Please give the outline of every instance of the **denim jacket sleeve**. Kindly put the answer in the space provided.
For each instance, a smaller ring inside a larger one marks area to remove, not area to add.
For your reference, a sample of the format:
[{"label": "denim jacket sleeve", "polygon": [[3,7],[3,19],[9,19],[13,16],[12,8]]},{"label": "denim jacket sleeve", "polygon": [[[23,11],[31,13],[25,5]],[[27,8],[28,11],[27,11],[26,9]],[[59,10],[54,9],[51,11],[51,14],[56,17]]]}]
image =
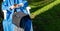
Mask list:
[{"label": "denim jacket sleeve", "polygon": [[6,0],[2,2],[2,10],[10,10],[9,6],[8,5],[8,1]]}]

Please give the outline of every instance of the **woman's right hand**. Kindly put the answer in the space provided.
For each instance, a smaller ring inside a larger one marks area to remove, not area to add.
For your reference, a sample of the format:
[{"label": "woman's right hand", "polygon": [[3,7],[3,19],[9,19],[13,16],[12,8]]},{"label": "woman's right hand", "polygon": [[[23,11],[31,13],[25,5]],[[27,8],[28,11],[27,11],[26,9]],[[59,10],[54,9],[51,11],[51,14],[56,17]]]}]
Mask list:
[{"label": "woman's right hand", "polygon": [[14,8],[18,8],[20,6],[18,4],[14,4]]},{"label": "woman's right hand", "polygon": [[19,5],[18,4],[14,4],[14,5],[10,7],[10,9],[14,9],[19,7]]}]

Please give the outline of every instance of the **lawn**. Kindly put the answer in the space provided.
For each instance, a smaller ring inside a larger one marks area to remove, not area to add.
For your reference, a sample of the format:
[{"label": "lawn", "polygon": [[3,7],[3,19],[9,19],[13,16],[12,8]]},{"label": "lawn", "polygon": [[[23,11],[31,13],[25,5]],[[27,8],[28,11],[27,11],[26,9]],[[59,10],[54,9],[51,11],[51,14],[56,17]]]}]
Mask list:
[{"label": "lawn", "polygon": [[[43,7],[41,7],[40,9],[37,10],[32,12],[31,12],[31,16],[33,21],[34,31],[60,31],[60,14],[59,13],[60,13],[60,1],[59,0],[56,0],[52,2],[50,4],[48,4]],[[37,9],[36,7],[35,9]],[[34,8],[34,7],[33,8]],[[33,10],[34,10],[34,9]]]}]

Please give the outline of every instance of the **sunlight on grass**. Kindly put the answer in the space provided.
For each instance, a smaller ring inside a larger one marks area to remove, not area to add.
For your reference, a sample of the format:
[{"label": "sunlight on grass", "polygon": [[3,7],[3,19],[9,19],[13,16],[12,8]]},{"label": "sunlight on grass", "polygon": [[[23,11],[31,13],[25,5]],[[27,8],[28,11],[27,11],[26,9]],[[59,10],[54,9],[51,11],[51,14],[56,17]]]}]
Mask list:
[{"label": "sunlight on grass", "polygon": [[36,17],[38,15],[50,9],[56,5],[58,5],[60,2],[60,0],[57,0],[48,5],[43,7],[43,8],[40,9],[32,13],[31,12],[31,17],[32,19]]},{"label": "sunlight on grass", "polygon": [[51,2],[53,2],[53,0],[49,1],[43,1],[35,2],[28,5],[32,8],[36,8],[38,6],[43,6],[49,4]]}]

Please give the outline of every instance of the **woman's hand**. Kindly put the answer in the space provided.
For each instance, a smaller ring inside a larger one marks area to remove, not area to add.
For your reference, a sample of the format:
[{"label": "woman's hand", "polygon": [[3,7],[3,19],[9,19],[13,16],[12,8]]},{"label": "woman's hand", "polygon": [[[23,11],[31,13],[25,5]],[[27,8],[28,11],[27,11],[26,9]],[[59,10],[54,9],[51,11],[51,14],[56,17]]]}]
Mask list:
[{"label": "woman's hand", "polygon": [[21,4],[15,4],[9,8],[13,9],[18,8],[23,5]]},{"label": "woman's hand", "polygon": [[20,6],[18,4],[14,4],[14,8],[18,8]]},{"label": "woman's hand", "polygon": [[19,5],[18,4],[14,4],[14,5],[10,7],[10,9],[14,9],[19,7]]}]

